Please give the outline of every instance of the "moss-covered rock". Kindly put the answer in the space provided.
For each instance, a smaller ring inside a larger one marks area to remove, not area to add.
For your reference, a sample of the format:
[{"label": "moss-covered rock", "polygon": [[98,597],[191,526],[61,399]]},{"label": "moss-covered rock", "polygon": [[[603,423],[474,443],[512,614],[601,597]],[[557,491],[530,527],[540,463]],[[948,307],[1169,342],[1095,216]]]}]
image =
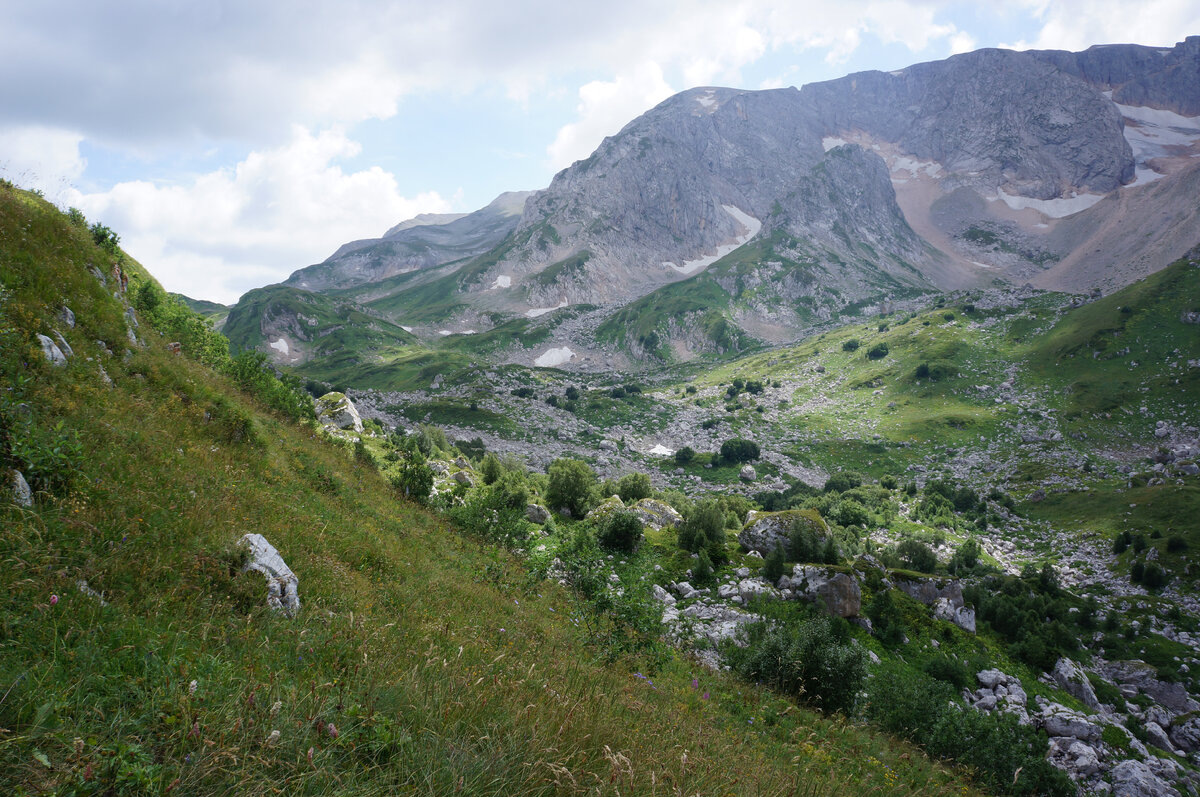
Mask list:
[{"label": "moss-covered rock", "polygon": [[808,529],[823,537],[828,534],[828,528],[821,516],[814,510],[804,509],[769,513],[754,511],[748,512],[744,526],[739,535],[739,543],[747,550],[756,551],[765,556],[771,553],[777,546],[782,545],[786,548],[789,537],[796,526]]}]

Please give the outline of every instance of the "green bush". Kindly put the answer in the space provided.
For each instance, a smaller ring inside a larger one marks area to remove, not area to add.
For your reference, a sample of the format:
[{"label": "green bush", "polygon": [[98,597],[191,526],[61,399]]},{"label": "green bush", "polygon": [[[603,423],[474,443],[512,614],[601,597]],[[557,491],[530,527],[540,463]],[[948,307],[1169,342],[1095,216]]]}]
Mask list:
[{"label": "green bush", "polygon": [[975,678],[971,669],[963,662],[945,654],[939,654],[923,662],[922,669],[925,673],[933,678],[947,683],[960,690],[972,688],[975,684]]},{"label": "green bush", "polygon": [[1015,716],[1004,712],[986,713],[967,709],[957,701],[957,689],[949,684],[907,669],[899,663],[883,664],[867,685],[866,715],[886,731],[905,738],[925,748],[932,756],[972,766],[983,785],[1000,793],[1016,795],[1043,795],[1047,797],[1069,797],[1075,794],[1075,787],[1065,773],[1045,761],[1047,738],[1032,727],[1021,725]]},{"label": "green bush", "polygon": [[683,466],[688,464],[694,459],[696,452],[690,446],[684,446],[684,447],[675,452],[674,459],[677,465]]},{"label": "green bush", "polygon": [[630,473],[622,476],[616,483],[616,494],[626,503],[631,503],[649,497],[654,491],[648,475],[643,473]]},{"label": "green bush", "polygon": [[482,480],[485,485],[492,485],[500,476],[502,471],[500,462],[494,453],[488,453],[481,462],[479,470]]},{"label": "green bush", "polygon": [[885,358],[889,353],[889,348],[887,344],[883,342],[880,342],[869,349],[867,353],[868,359],[875,360]]},{"label": "green bush", "polygon": [[418,451],[414,450],[398,462],[393,473],[388,478],[395,489],[406,498],[415,502],[424,503],[429,497],[433,485],[434,477],[432,469],[427,465],[425,457]]},{"label": "green bush", "polygon": [[600,546],[607,550],[625,553],[633,553],[641,543],[643,536],[643,526],[639,517],[633,512],[626,510],[619,510],[604,517],[597,527],[597,539]]},{"label": "green bush", "polygon": [[521,501],[515,507],[511,495],[497,485],[469,492],[468,497],[463,503],[452,506],[448,513],[451,519],[460,529],[479,538],[511,548],[524,547],[529,540],[533,527],[524,517],[525,502]]},{"label": "green bush", "polygon": [[852,471],[843,471],[830,476],[827,480],[823,488],[825,492],[843,492],[858,487],[863,483],[863,479],[862,475]]},{"label": "green bush", "polygon": [[908,539],[899,543],[896,548],[896,555],[906,568],[915,571],[925,573],[932,573],[936,570],[937,564],[936,556],[929,546],[915,539]]},{"label": "green bush", "polygon": [[861,345],[857,339],[849,339],[842,344],[842,350],[848,352],[856,351]]},{"label": "green bush", "polygon": [[758,459],[760,455],[760,450],[758,444],[752,441],[738,438],[732,438],[723,442],[720,449],[720,457],[722,461],[733,463],[749,462]]},{"label": "green bush", "polygon": [[597,478],[595,473],[587,463],[572,458],[561,458],[552,462],[547,469],[549,479],[545,497],[552,510],[566,510],[574,517],[583,517],[589,511],[595,500],[595,489],[597,485]]},{"label": "green bush", "polygon": [[761,571],[761,575],[769,584],[776,584],[786,571],[785,552],[782,545],[777,545],[768,555],[765,559]]},{"label": "green bush", "polygon": [[732,668],[748,680],[766,684],[826,712],[853,712],[857,695],[867,678],[866,655],[862,648],[851,643],[846,621],[821,615],[815,615],[795,624],[754,623],[743,627],[745,648],[730,645],[724,650]]},{"label": "green bush", "polygon": [[710,499],[697,504],[685,518],[679,529],[678,536],[680,547],[694,553],[705,552],[712,563],[721,564],[727,560],[725,529],[725,513],[718,500]]}]

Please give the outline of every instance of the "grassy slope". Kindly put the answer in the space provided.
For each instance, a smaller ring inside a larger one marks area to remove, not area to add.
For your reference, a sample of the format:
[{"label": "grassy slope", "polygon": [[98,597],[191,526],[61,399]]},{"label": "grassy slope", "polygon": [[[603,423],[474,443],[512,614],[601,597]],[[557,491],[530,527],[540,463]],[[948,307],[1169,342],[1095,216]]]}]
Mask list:
[{"label": "grassy slope", "polygon": [[194,312],[211,321],[219,329],[229,314],[231,307],[213,301],[193,299],[182,294],[172,293],[171,296],[177,299]]},{"label": "grassy slope", "polygon": [[[7,367],[32,379],[27,395],[36,428],[59,423],[78,434],[84,453],[73,488],[59,496],[41,495],[34,511],[0,505],[0,685],[0,779],[19,793],[276,793],[303,794],[796,793],[959,794],[963,782],[904,746],[839,721],[822,719],[723,676],[696,670],[702,689],[691,688],[694,666],[677,659],[649,683],[620,666],[600,667],[571,618],[571,598],[552,583],[532,582],[508,555],[463,538],[424,510],[396,501],[380,477],[307,428],[284,424],[263,413],[222,379],[163,350],[163,341],[143,327],[148,346],[123,363],[121,308],[84,269],[99,253],[41,200],[0,187],[0,280],[9,292],[2,319],[26,345],[3,351]],[[304,610],[291,622],[262,608],[264,587],[256,575],[236,575],[223,553],[246,531],[265,534],[299,576]],[[32,332],[47,330],[62,301],[74,308],[80,327],[66,332],[77,353],[68,368],[52,369],[37,356]],[[250,417],[258,442],[231,443],[216,420],[232,412]],[[109,390],[97,378],[98,337],[119,353],[102,362],[117,384]],[[105,595],[107,607],[77,589],[79,578]]]}]

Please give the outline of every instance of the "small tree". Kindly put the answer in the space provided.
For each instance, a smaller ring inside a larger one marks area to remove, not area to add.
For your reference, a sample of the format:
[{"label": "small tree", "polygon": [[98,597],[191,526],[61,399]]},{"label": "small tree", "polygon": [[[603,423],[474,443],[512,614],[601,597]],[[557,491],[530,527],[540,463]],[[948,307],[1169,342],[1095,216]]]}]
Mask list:
[{"label": "small tree", "polygon": [[502,472],[502,468],[499,460],[495,454],[489,452],[484,458],[480,466],[480,474],[485,485],[490,485],[496,482]]},{"label": "small tree", "polygon": [[583,517],[590,508],[594,500],[594,491],[597,481],[596,473],[584,461],[568,458],[561,458],[552,462],[547,470],[549,479],[545,496],[552,509],[566,509],[575,517]]},{"label": "small tree", "polygon": [[690,446],[684,446],[684,447],[675,452],[674,459],[677,465],[683,466],[691,462],[694,458],[696,452]]},{"label": "small tree", "polygon": [[715,500],[707,500],[696,506],[685,519],[678,533],[679,544],[685,550],[693,552],[706,552],[711,562],[719,564],[727,560],[725,533],[725,514],[719,502]]},{"label": "small tree", "polygon": [[634,502],[650,496],[653,489],[648,475],[643,473],[629,473],[621,477],[617,482],[617,489],[616,494],[626,503]]},{"label": "small tree", "polygon": [[636,550],[643,538],[643,528],[640,518],[633,512],[626,510],[619,510],[606,516],[600,523],[597,530],[597,539],[600,546],[608,550],[626,553],[632,553]]},{"label": "small tree", "polygon": [[720,449],[720,458],[724,461],[733,463],[748,462],[758,459],[760,455],[760,450],[758,445],[752,441],[738,438],[733,438],[723,442]]},{"label": "small tree", "polygon": [[777,545],[768,555],[765,559],[761,574],[765,580],[772,584],[777,583],[779,579],[783,576],[786,570],[785,561],[785,553],[782,545]]},{"label": "small tree", "polygon": [[937,561],[935,554],[926,544],[914,539],[910,539],[900,542],[896,549],[896,553],[900,560],[908,569],[925,573],[932,573],[936,569]]}]

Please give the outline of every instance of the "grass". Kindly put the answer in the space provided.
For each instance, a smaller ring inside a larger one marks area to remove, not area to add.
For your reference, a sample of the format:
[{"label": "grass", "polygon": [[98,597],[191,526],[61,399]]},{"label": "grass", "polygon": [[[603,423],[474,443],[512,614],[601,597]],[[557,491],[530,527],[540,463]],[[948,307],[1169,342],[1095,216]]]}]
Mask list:
[{"label": "grass", "polygon": [[[439,517],[396,498],[381,476],[309,427],[284,422],[264,412],[228,382],[186,358],[168,355],[163,340],[144,328],[147,347],[121,359],[121,307],[84,268],[98,254],[51,206],[22,192],[0,186],[0,279],[9,296],[0,309],[13,337],[27,343],[0,351],[6,374],[21,374],[37,426],[61,421],[83,445],[70,490],[40,495],[34,509],[0,506],[0,685],[0,772],[13,793],[443,794],[822,793],[974,794],[963,778],[906,745],[848,722],[813,714],[766,692],[676,657],[648,678],[634,676],[635,661],[600,665],[572,617],[572,597],[552,582],[536,581],[508,554],[459,535]],[[300,578],[301,613],[292,621],[265,609],[262,579],[238,572],[234,544],[247,531],[265,534]],[[66,301],[80,322],[68,335],[77,355],[64,370],[43,364],[30,340]],[[247,418],[252,435],[235,443],[212,418],[219,407]],[[110,390],[97,376],[98,338],[119,354],[102,362],[116,384]],[[80,579],[106,603],[78,589]]]}]

